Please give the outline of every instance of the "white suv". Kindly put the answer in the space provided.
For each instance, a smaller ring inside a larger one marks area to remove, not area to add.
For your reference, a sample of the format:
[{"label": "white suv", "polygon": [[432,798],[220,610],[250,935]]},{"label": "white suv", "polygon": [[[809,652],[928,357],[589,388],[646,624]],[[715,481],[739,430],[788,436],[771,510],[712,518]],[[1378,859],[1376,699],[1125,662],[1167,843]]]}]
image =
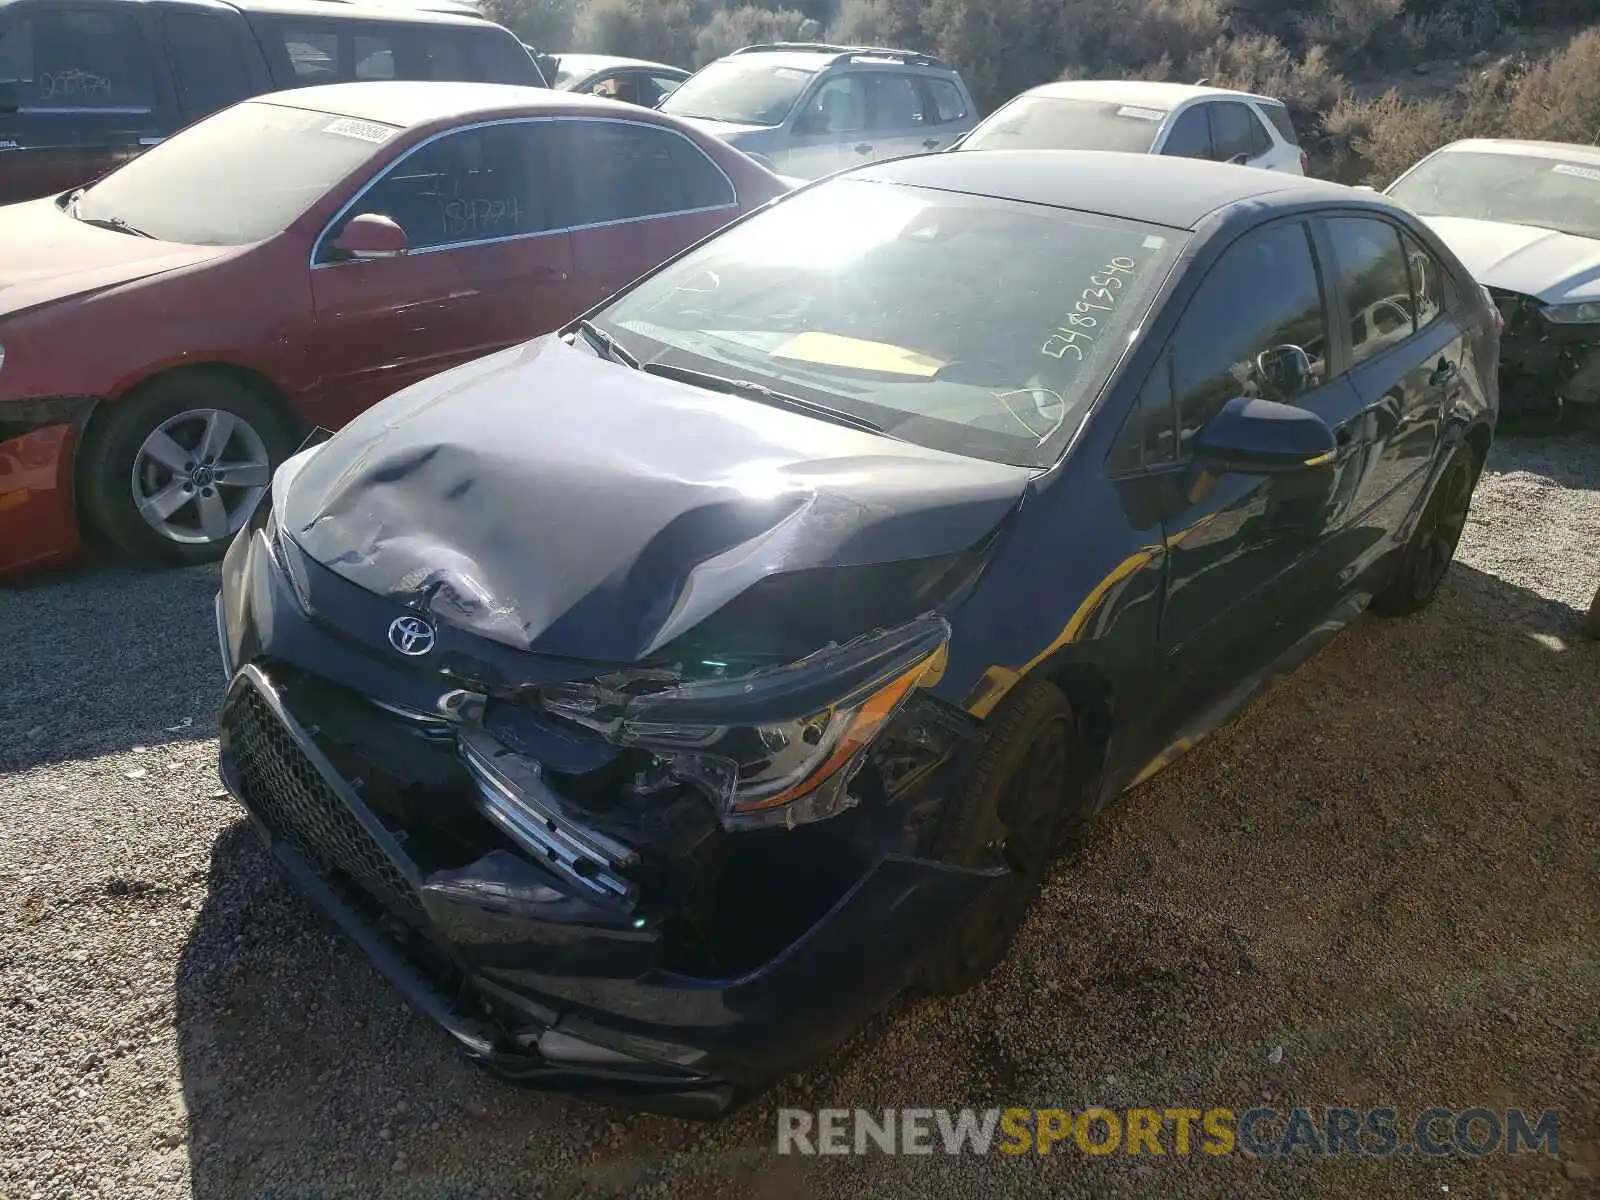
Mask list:
[{"label": "white suv", "polygon": [[946,149],[977,124],[974,102],[958,73],[935,57],[902,50],[807,43],[781,43],[746,47],[701,68],[657,107],[744,151],[780,175],[807,181],[864,163]]},{"label": "white suv", "polygon": [[1308,162],[1283,102],[1256,94],[1204,86],[1154,82],[1080,80],[1043,85],[1019,94],[980,123],[955,149],[1068,149],[1121,151],[1208,159],[1306,175]]}]

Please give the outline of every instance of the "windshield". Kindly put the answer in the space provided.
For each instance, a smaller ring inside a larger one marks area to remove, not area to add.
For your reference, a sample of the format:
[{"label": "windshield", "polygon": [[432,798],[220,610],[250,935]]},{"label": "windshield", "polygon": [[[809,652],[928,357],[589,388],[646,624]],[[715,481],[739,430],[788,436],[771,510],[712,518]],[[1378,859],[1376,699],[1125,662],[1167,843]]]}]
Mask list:
[{"label": "windshield", "polygon": [[1161,110],[1096,100],[1022,96],[1011,102],[974,130],[962,144],[961,149],[1062,149],[1149,152],[1166,113]]},{"label": "windshield", "polygon": [[751,382],[873,422],[893,437],[955,452],[1025,466],[1048,466],[1083,418],[1139,325],[1186,234],[1114,218],[971,195],[841,178],[796,194],[732,228],[663,270],[609,306],[596,320],[639,360],[685,367]]},{"label": "windshield", "polygon": [[1588,238],[1600,239],[1600,165],[1537,156],[1489,152],[1449,151],[1424,162],[1390,188],[1388,194],[1421,215],[1466,218],[1541,227]]},{"label": "windshield", "polygon": [[244,245],[278,235],[336,183],[372,156],[399,130],[394,126],[252,100],[229,108],[194,125],[129,162],[83,192],[72,211],[79,220],[118,223],[161,240],[198,245]]},{"label": "windshield", "polygon": [[678,116],[769,127],[782,124],[813,76],[813,71],[792,67],[783,67],[735,58],[712,62],[683,83],[661,104],[661,111]]}]

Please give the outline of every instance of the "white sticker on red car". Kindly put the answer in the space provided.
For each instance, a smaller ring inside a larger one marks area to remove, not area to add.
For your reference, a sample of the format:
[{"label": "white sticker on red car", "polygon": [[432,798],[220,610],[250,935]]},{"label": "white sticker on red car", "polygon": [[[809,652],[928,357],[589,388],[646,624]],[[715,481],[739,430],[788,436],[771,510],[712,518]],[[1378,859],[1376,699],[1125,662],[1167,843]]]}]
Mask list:
[{"label": "white sticker on red car", "polygon": [[378,144],[385,142],[397,132],[394,127],[376,122],[362,120],[355,118],[344,117],[335,119],[323,127],[323,132],[352,138]]}]

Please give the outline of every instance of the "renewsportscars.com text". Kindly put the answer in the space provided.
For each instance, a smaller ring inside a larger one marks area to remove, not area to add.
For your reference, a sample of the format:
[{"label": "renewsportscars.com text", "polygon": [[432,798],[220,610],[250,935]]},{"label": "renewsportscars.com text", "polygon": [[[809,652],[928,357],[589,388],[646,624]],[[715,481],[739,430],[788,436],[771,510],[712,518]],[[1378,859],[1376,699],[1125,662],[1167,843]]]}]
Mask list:
[{"label": "renewsportscars.com text", "polygon": [[822,1155],[881,1154],[1049,1154],[1246,1155],[1265,1158],[1294,1155],[1386,1157],[1419,1155],[1476,1157],[1533,1152],[1559,1154],[1554,1109],[1530,1116],[1522,1110],[1428,1108],[1405,1122],[1393,1108],[1297,1108],[1284,1112],[1259,1106],[1237,1114],[1232,1108],[1012,1109],[778,1109],[777,1149],[780,1154]]}]

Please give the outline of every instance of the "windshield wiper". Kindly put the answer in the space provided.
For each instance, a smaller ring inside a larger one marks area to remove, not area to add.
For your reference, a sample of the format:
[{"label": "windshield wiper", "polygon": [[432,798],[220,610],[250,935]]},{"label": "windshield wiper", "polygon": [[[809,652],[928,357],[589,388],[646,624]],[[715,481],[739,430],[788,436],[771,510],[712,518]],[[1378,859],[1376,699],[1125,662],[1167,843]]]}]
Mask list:
[{"label": "windshield wiper", "polygon": [[884,428],[871,420],[837,409],[772,389],[757,382],[733,378],[664,363],[653,362],[642,365],[646,372],[708,389],[742,396],[762,403],[871,433],[884,434]]},{"label": "windshield wiper", "polygon": [[76,211],[76,196],[72,202],[71,214],[82,223],[138,237],[155,240],[155,235],[133,226],[121,218],[112,217],[102,218],[85,218],[78,215]]},{"label": "windshield wiper", "polygon": [[578,322],[577,328],[598,352],[607,359],[621,363],[631,368],[638,369],[640,365],[637,358],[620,344],[617,339],[586,318]]}]

